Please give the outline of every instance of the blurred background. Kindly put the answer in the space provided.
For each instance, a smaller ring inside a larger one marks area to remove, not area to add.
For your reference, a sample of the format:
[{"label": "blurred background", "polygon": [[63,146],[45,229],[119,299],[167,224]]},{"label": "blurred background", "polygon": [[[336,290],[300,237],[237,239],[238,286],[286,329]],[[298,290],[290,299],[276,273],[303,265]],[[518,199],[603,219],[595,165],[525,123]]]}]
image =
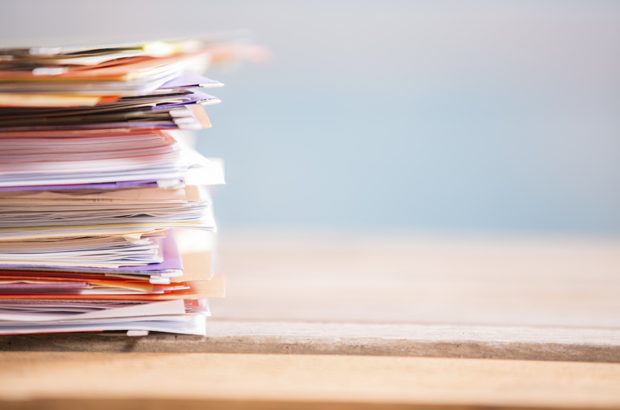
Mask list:
[{"label": "blurred background", "polygon": [[304,1],[160,1],[8,0],[0,4],[0,38],[3,46],[125,41],[202,35],[214,32],[242,30],[271,49],[273,57],[264,64],[217,68],[209,74],[227,85],[213,93],[224,100],[210,111],[214,127],[201,133],[200,150],[226,159],[228,185],[217,191],[216,209],[223,231],[248,230],[300,230],[454,232],[470,233],[620,235],[620,2],[610,1]]}]

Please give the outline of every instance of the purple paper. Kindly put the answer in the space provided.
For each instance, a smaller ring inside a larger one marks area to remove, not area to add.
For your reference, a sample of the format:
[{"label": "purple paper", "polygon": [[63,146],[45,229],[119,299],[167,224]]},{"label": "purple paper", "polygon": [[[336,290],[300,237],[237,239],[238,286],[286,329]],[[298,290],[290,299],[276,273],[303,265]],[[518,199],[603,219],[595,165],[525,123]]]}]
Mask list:
[{"label": "purple paper", "polygon": [[191,87],[218,87],[224,85],[217,81],[208,78],[198,74],[192,73],[183,73],[183,74],[163,84],[160,88],[161,89],[186,88]]},{"label": "purple paper", "polygon": [[182,97],[183,101],[178,103],[166,103],[158,104],[151,109],[154,111],[162,111],[186,105],[195,104],[211,101],[216,101],[220,102],[218,98],[199,91],[191,91],[193,92]]},{"label": "purple paper", "polygon": [[183,269],[182,259],[172,232],[168,231],[166,236],[160,241],[160,248],[162,252],[163,262],[144,266],[138,266],[122,267],[118,269],[112,269],[111,272],[118,272],[121,270],[125,273],[134,273],[158,271],[179,270]]},{"label": "purple paper", "polygon": [[136,181],[125,181],[100,183],[80,184],[50,185],[26,186],[0,187],[0,192],[5,191],[46,191],[69,190],[80,190],[84,189],[107,190],[130,188],[153,187],[157,187],[157,181],[153,180],[138,180]]},{"label": "purple paper", "polygon": [[47,283],[0,283],[0,294],[22,294],[27,293],[42,294],[65,293],[77,292],[89,286],[89,284],[85,282],[49,282]]},{"label": "purple paper", "polygon": [[26,126],[4,127],[0,127],[1,131],[46,130],[82,130],[99,129],[118,128],[141,129],[175,129],[179,128],[171,121],[145,122],[131,121],[103,123],[75,125],[46,125]]}]

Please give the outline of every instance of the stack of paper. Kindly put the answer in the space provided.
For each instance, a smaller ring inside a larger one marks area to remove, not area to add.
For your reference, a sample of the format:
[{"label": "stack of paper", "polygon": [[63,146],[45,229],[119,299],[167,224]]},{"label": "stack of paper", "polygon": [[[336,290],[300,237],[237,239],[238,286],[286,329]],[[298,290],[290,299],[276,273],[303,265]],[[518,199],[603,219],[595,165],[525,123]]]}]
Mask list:
[{"label": "stack of paper", "polygon": [[236,55],[225,44],[203,41],[185,41],[73,48],[0,49],[0,273],[0,334],[118,330],[141,333],[151,331],[205,335],[205,319],[209,314],[206,298],[223,294],[222,280],[211,270],[215,226],[208,186],[224,183],[221,161],[205,158],[181,141],[182,130],[204,128],[211,126],[204,107],[220,102],[205,90],[223,85],[198,74],[213,60]]}]

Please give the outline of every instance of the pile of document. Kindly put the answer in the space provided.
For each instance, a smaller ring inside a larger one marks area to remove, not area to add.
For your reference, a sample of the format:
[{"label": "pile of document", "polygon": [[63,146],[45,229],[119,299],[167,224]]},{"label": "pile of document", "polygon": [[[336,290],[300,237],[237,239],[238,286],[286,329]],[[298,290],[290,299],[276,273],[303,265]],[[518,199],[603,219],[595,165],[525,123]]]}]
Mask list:
[{"label": "pile of document", "polygon": [[204,107],[220,102],[207,91],[223,84],[201,76],[208,64],[235,56],[235,51],[218,42],[194,40],[90,47],[0,49],[0,334],[100,331],[122,331],[138,335],[154,331],[203,335],[209,313],[206,297],[223,295],[223,284],[212,268],[215,225],[209,187],[224,183],[222,162],[202,156],[183,141],[186,130],[211,127]]}]

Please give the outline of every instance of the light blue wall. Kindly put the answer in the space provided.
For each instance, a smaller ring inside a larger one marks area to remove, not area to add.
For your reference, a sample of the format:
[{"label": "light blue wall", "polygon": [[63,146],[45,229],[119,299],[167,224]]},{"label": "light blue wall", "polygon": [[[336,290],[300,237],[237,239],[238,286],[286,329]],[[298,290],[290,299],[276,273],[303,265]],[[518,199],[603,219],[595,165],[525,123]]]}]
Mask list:
[{"label": "light blue wall", "polygon": [[535,232],[620,233],[620,2],[592,1],[322,1],[241,2],[177,1],[19,1],[1,2],[0,33],[3,42],[48,42],[69,38],[87,41],[180,36],[241,28],[252,29],[258,41],[269,46],[274,55],[270,63],[211,74],[228,85],[217,93],[225,103],[210,110],[214,128],[201,134],[204,152],[226,158],[229,185],[217,191],[217,210],[223,229],[268,227],[287,228]]}]

